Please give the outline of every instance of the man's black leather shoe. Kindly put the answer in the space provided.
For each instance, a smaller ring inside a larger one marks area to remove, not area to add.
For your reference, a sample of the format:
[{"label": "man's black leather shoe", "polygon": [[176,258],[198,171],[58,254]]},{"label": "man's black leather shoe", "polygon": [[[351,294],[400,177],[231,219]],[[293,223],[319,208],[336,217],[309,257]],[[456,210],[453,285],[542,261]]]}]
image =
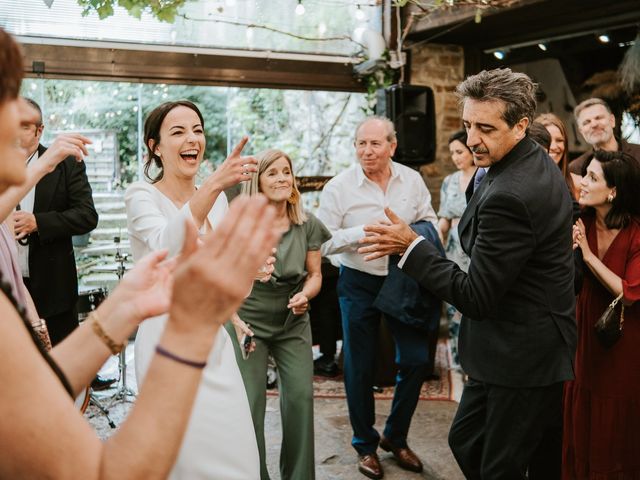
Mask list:
[{"label": "man's black leather shoe", "polygon": [[92,390],[97,391],[105,390],[110,388],[116,381],[116,379],[104,379],[97,375],[96,376],[91,383]]},{"label": "man's black leather shoe", "polygon": [[331,360],[328,361],[322,357],[314,361],[314,374],[316,375],[328,377],[334,377],[338,375],[339,371],[338,367],[335,361]]}]

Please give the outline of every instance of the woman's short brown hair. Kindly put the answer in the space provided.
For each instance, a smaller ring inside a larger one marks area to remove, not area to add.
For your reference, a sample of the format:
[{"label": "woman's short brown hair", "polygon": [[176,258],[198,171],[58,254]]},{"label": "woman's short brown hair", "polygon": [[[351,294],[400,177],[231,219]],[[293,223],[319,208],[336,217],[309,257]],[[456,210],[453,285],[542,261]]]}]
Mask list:
[{"label": "woman's short brown hair", "polygon": [[23,76],[23,67],[22,54],[18,45],[9,33],[0,28],[0,104],[18,97]]}]

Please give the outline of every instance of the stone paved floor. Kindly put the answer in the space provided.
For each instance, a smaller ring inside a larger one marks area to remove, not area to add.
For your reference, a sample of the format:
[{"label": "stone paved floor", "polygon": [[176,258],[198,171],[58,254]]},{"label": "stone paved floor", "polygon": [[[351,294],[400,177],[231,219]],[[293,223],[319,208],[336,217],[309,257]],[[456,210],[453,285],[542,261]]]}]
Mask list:
[{"label": "stone paved floor", "polygon": [[[420,401],[413,419],[412,426],[409,436],[409,444],[423,461],[426,469],[421,475],[405,471],[398,467],[390,454],[379,451],[385,473],[385,479],[392,480],[431,479],[436,480],[461,480],[463,477],[457,466],[447,445],[447,435],[450,424],[458,404],[452,401]],[[316,467],[317,480],[331,480],[366,479],[356,470],[356,455],[350,444],[351,433],[345,399],[315,399]],[[266,426],[268,467],[273,480],[279,480],[278,463],[281,437],[279,403],[277,397],[269,397],[267,405]],[[115,430],[109,427],[108,420],[91,405],[85,414],[101,438],[108,438]],[[120,425],[125,418],[132,404],[118,401],[109,408],[109,416],[116,425]],[[377,400],[376,405],[377,412],[376,421],[377,428],[381,431],[391,403],[389,400]],[[107,377],[117,377],[117,362],[113,358],[101,372]],[[103,403],[109,403],[110,390],[95,395]],[[127,383],[135,388],[135,378],[132,368],[128,368]],[[132,345],[127,350],[128,365],[133,366],[133,357]],[[459,393],[459,378],[456,378],[457,386],[455,391]]]}]

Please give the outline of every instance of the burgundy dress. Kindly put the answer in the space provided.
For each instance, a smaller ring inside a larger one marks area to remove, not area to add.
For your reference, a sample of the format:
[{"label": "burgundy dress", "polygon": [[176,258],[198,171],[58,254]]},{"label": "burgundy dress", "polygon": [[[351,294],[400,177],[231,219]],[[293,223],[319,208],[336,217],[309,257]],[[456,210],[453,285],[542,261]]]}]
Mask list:
[{"label": "burgundy dress", "polygon": [[[595,336],[593,325],[614,298],[586,267],[582,289],[578,297],[576,313],[578,333],[578,342],[575,365],[576,380],[566,383],[564,397],[563,479],[619,480],[640,479],[640,301],[640,220],[636,218],[616,236],[602,259],[604,264],[623,280],[624,298],[635,302],[632,306],[625,308],[623,333],[621,338],[609,351],[600,346]],[[598,252],[597,237],[593,216],[584,219],[589,246],[593,252]]]}]

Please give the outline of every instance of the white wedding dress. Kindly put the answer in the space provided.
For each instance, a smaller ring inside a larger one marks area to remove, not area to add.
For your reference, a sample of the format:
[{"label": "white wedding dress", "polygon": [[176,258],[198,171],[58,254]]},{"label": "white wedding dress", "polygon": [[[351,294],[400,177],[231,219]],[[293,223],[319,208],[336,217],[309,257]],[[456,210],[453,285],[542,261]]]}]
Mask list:
[{"label": "white wedding dress", "polygon": [[[187,430],[176,462],[169,476],[173,480],[198,480],[202,479],[241,480],[258,479],[260,475],[258,450],[247,396],[229,336],[224,328],[220,328],[207,362],[195,401]],[[188,202],[179,210],[172,201],[151,184],[144,182],[135,182],[126,190],[125,198],[130,245],[135,261],[152,251],[167,247],[170,256],[178,255],[183,243],[185,218],[192,218]],[[138,385],[142,384],[167,320],[167,315],[145,320],[139,328],[135,343],[135,366]],[[228,209],[226,197],[221,193],[208,215],[208,220],[214,229]]]}]

